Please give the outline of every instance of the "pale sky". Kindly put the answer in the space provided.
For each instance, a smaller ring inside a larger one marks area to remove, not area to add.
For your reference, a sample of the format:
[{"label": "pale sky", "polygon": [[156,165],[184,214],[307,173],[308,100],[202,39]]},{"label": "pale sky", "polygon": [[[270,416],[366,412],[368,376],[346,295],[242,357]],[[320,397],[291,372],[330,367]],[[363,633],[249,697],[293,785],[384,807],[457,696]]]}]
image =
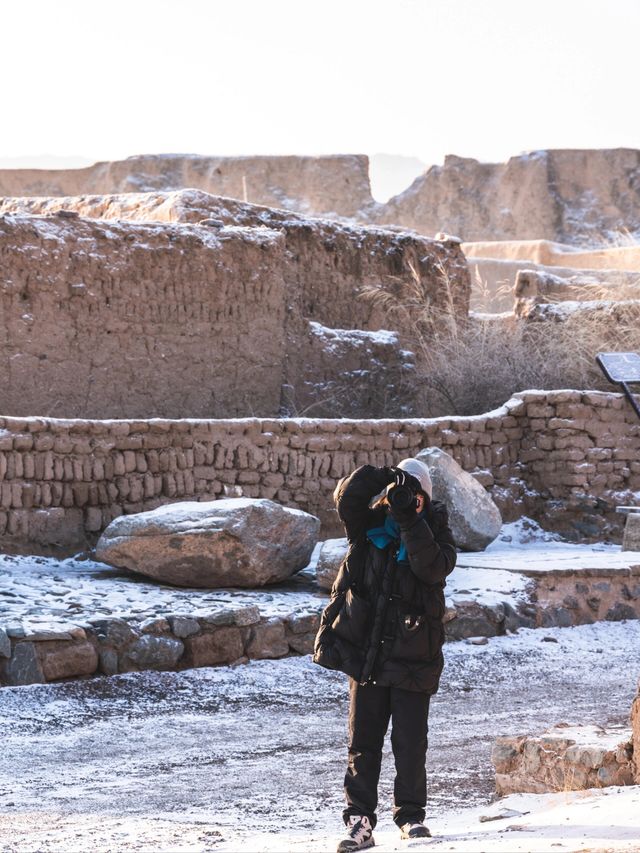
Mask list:
[{"label": "pale sky", "polygon": [[640,119],[638,112],[640,2],[634,0],[285,0],[13,0],[0,3],[3,78],[0,120],[0,165],[19,165],[36,155],[114,159],[142,153],[181,152],[216,155],[269,154],[387,153],[417,157],[428,165],[441,162],[447,152],[495,162],[526,150],[554,147],[640,147]]}]

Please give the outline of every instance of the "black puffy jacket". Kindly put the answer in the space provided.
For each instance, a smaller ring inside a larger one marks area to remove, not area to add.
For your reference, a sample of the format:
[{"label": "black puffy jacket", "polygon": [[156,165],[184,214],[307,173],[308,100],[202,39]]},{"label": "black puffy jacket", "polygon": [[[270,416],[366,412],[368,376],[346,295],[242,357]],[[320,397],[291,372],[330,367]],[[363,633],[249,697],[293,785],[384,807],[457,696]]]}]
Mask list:
[{"label": "black puffy jacket", "polygon": [[325,668],[340,670],[363,684],[370,683],[432,693],[437,691],[443,664],[442,648],[444,641],[443,617],[445,609],[444,591],[445,579],[455,566],[456,552],[445,505],[434,500],[426,510],[406,525],[401,525],[401,538],[406,547],[408,563],[396,561],[397,542],[381,550],[367,539],[367,530],[385,524],[386,508],[369,509],[370,500],[394,480],[393,468],[364,465],[339,482],[334,495],[338,514],[345,527],[349,548],[332,589],[330,602],[324,610],[315,643],[313,660]]}]

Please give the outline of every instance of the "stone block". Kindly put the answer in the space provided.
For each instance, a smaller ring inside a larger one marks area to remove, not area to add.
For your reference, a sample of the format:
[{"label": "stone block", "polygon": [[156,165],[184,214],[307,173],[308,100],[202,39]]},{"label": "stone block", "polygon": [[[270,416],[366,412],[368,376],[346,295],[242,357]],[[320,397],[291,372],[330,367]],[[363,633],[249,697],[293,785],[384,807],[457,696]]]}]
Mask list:
[{"label": "stone block", "polygon": [[120,651],[137,638],[137,634],[125,620],[115,617],[101,618],[91,618],[89,622],[99,642],[113,647],[116,651]]},{"label": "stone block", "polygon": [[46,681],[36,650],[36,644],[27,642],[19,642],[14,646],[13,653],[6,666],[5,675],[6,680],[9,685],[23,685],[37,683],[43,683]]},{"label": "stone block", "polygon": [[640,551],[640,512],[630,512],[627,516],[624,531],[622,546],[622,551]]},{"label": "stone block", "polygon": [[143,634],[163,634],[169,631],[170,627],[168,620],[163,617],[152,617],[143,621],[139,626],[140,630]]},{"label": "stone block", "polygon": [[199,632],[200,628],[199,622],[193,618],[185,616],[175,615],[177,616],[169,616],[168,620],[172,631],[175,636],[182,639],[189,637]]},{"label": "stone block", "polygon": [[293,614],[287,618],[285,622],[287,631],[296,634],[305,634],[311,632],[317,632],[320,622],[320,613],[305,613],[299,615]]},{"label": "stone block", "polygon": [[0,657],[9,658],[11,657],[11,641],[7,632],[4,628],[0,628]]},{"label": "stone block", "polygon": [[237,626],[221,627],[213,631],[186,638],[184,642],[185,652],[183,663],[190,667],[197,667],[229,664],[242,656],[244,650],[240,630]]},{"label": "stone block", "polygon": [[118,673],[118,656],[115,650],[108,648],[101,648],[99,651],[99,671],[105,675],[110,676]]},{"label": "stone block", "polygon": [[302,655],[308,655],[313,653],[316,633],[314,631],[306,634],[287,634],[287,640],[290,650]]},{"label": "stone block", "polygon": [[133,666],[141,670],[171,670],[175,669],[184,651],[184,645],[181,640],[168,637],[145,634],[128,647],[121,657],[120,662],[121,671],[126,671]]},{"label": "stone block", "polygon": [[234,622],[237,626],[242,627],[250,626],[260,622],[260,612],[258,607],[254,605],[238,609],[233,612]]},{"label": "stone block", "polygon": [[47,681],[91,675],[97,670],[99,660],[96,648],[88,641],[48,641],[38,643],[36,650],[44,676]]},{"label": "stone block", "polygon": [[264,621],[250,629],[246,650],[248,657],[254,659],[267,659],[283,657],[289,653],[289,644],[286,637],[284,622],[276,617]]}]

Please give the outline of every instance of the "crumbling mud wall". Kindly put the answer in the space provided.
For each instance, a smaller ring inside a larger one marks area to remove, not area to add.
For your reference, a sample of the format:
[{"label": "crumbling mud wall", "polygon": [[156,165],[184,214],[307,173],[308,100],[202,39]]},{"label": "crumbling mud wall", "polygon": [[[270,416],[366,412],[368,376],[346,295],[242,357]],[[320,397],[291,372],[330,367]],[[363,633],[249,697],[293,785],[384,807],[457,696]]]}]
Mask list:
[{"label": "crumbling mud wall", "polygon": [[310,218],[291,212],[220,197],[201,191],[188,189],[174,192],[156,192],[52,198],[7,198],[0,201],[0,214],[58,215],[67,211],[92,219],[186,223],[217,230],[225,226],[279,230],[283,232],[288,263],[286,275],[291,297],[297,304],[297,313],[307,320],[315,320],[333,328],[374,330],[380,329],[385,317],[367,300],[354,300],[355,289],[382,282],[390,291],[409,278],[416,279],[425,290],[434,311],[453,311],[458,320],[465,318],[469,307],[470,283],[466,260],[458,243],[448,240],[431,240],[413,234]]},{"label": "crumbling mud wall", "polygon": [[5,551],[70,552],[92,542],[113,517],[184,499],[210,500],[220,496],[266,497],[313,513],[323,520],[323,536],[342,535],[330,498],[339,479],[360,464],[390,465],[431,445],[444,449],[488,489],[508,520],[526,514],[579,540],[621,534],[621,517],[614,512],[617,505],[636,503],[640,484],[640,426],[622,395],[581,391],[529,392],[515,395],[504,407],[485,415],[467,418],[380,420],[264,419],[210,420],[139,420],[105,421],[1,418],[0,429],[0,546]]},{"label": "crumbling mud wall", "polygon": [[[539,150],[513,157],[505,163],[481,163],[474,159],[448,156],[442,166],[432,166],[406,190],[382,205],[372,201],[366,156],[357,155],[322,157],[213,157],[189,155],[146,155],[69,170],[0,170],[0,196],[61,196],[162,191],[195,188],[214,194],[308,214],[351,218],[361,222],[400,226],[428,236],[444,231],[469,241],[546,240],[574,245],[598,246],[623,234],[640,234],[640,151],[634,149],[566,150]],[[585,260],[579,264],[587,268],[603,268],[598,260]],[[565,261],[538,261],[563,266]]]},{"label": "crumbling mud wall", "polygon": [[[9,415],[43,414],[82,417],[211,417],[298,414],[321,399],[327,404],[347,398],[359,402],[355,408],[330,410],[336,415],[410,414],[405,401],[393,397],[397,376],[412,359],[403,343],[382,349],[374,367],[378,408],[368,405],[359,372],[345,382],[346,367],[363,358],[359,340],[344,334],[339,355],[329,366],[308,324],[315,321],[330,329],[377,331],[387,325],[383,311],[361,295],[368,286],[379,285],[392,293],[408,281],[417,281],[433,312],[452,310],[459,321],[467,316],[470,286],[467,266],[458,244],[378,229],[335,223],[219,198],[197,191],[166,193],[50,199],[5,199],[0,227],[0,250],[6,277],[0,348],[11,367],[0,379],[0,410]],[[263,348],[262,337],[268,327],[273,338]],[[308,384],[314,374],[319,376],[316,390]],[[73,376],[74,360],[81,365]],[[60,325],[69,331],[59,337]],[[173,351],[184,343],[180,356]]]},{"label": "crumbling mud wall", "polygon": [[61,170],[22,169],[16,170],[0,170],[0,196],[61,196],[142,192],[191,188],[260,204],[312,213],[352,217],[372,204],[368,173],[368,158],[363,155],[342,155],[319,157],[286,156],[215,157],[191,155],[142,155],[128,158],[122,161],[100,162],[86,168]]},{"label": "crumbling mud wall", "polygon": [[453,156],[446,157],[443,166],[433,166],[404,192],[376,208],[375,221],[407,227],[424,234],[432,234],[442,230],[458,235],[465,241],[482,241],[543,239],[577,245],[597,245],[621,233],[640,233],[640,151],[631,149],[577,150],[539,150],[510,158],[507,163],[482,163],[472,159]]},{"label": "crumbling mud wall", "polygon": [[587,250],[580,250],[573,246],[553,242],[546,240],[519,240],[515,241],[493,241],[464,243],[462,247],[467,257],[513,261],[521,261],[548,266],[556,266],[578,270],[587,270],[640,272],[640,246],[636,245],[613,246]]},{"label": "crumbling mud wall", "polygon": [[65,217],[6,216],[0,222],[1,303],[0,352],[4,368],[0,374],[0,401],[4,413],[133,417],[243,415],[250,411],[277,412],[280,400],[285,349],[284,320],[286,308],[283,269],[284,244],[280,232],[242,228],[221,235],[209,229],[169,224],[109,223]]}]

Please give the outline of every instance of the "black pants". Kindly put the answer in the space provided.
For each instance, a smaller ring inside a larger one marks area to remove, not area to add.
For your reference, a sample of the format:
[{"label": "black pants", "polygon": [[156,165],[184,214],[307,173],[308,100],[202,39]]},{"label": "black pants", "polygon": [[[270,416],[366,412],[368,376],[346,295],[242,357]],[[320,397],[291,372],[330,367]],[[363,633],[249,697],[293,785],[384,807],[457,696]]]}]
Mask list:
[{"label": "black pants", "polygon": [[377,792],[384,739],[390,718],[392,722],[391,742],[396,766],[393,819],[399,827],[407,822],[424,821],[426,800],[426,760],[428,725],[429,694],[371,684],[362,686],[350,678],[349,739],[349,758],[345,781],[345,794],[347,805],[343,815],[346,824],[351,815],[367,815],[374,827],[376,822]]}]

